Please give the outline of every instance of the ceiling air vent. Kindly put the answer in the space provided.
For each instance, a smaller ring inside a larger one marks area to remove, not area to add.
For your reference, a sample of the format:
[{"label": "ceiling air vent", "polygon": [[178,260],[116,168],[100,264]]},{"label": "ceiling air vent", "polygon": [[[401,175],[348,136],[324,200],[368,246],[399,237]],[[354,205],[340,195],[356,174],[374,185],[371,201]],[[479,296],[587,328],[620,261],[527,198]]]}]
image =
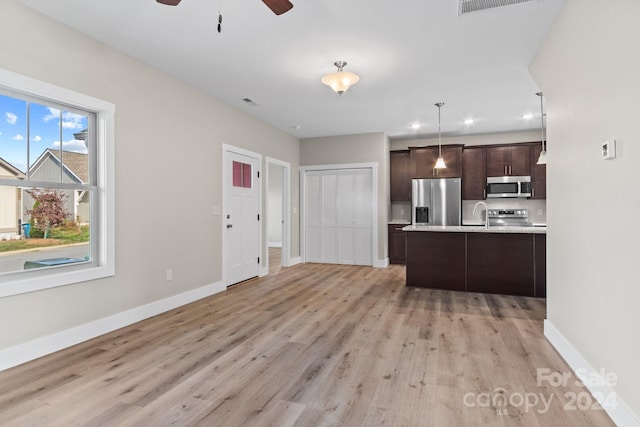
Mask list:
[{"label": "ceiling air vent", "polygon": [[491,9],[519,4],[532,2],[538,0],[459,0],[459,15],[464,15],[470,13]]},{"label": "ceiling air vent", "polygon": [[243,98],[243,101],[249,105],[254,106],[259,106],[259,104],[255,101],[249,98]]}]

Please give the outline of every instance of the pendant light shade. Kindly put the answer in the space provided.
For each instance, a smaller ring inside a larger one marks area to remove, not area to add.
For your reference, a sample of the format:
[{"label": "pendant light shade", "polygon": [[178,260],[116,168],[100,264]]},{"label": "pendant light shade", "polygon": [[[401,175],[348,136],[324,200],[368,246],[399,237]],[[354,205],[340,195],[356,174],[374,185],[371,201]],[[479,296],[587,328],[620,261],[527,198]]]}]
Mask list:
[{"label": "pendant light shade", "polygon": [[537,161],[537,164],[542,165],[546,165],[547,163],[546,143],[545,136],[545,130],[544,121],[545,117],[543,107],[543,92],[539,92],[535,94],[540,97],[541,113],[541,138],[542,150]]},{"label": "pendant light shade", "polygon": [[349,89],[353,85],[359,81],[359,76],[354,73],[342,71],[344,67],[348,64],[343,61],[338,61],[333,64],[338,68],[337,72],[327,74],[322,77],[321,82],[329,86],[337,93],[341,95]]},{"label": "pendant light shade", "polygon": [[441,107],[445,104],[442,102],[440,102],[435,104],[436,107],[438,107],[438,132],[439,150],[439,154],[434,167],[436,169],[445,169],[446,165],[441,152]]}]

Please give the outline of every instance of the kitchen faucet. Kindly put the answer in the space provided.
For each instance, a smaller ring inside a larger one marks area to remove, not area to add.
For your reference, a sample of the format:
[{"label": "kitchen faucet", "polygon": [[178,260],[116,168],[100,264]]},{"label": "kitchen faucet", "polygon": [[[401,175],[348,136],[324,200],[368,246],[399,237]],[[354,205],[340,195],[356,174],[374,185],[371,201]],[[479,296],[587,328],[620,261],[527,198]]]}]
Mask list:
[{"label": "kitchen faucet", "polygon": [[488,208],[485,202],[479,201],[474,206],[473,211],[473,215],[476,215],[478,205],[483,205],[485,209],[485,228],[488,229],[490,229],[489,228]]}]

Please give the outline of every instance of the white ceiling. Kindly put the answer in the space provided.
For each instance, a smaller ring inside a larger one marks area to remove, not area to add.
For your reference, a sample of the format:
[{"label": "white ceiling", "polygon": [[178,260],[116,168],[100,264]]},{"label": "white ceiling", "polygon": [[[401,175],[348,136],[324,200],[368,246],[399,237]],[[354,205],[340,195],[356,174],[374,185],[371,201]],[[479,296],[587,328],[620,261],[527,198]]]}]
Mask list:
[{"label": "white ceiling", "polygon": [[[458,16],[458,0],[292,0],[294,9],[277,17],[259,0],[184,0],[176,7],[162,5],[152,0],[18,0],[24,4],[182,80],[286,132],[301,138],[385,131],[391,138],[417,138],[437,133],[437,102],[442,101],[442,135],[457,135],[539,129],[540,100],[535,94],[539,89],[528,72],[528,66],[566,0],[541,0]],[[332,64],[338,60],[347,61],[346,70],[360,74],[360,81],[341,97],[319,82],[322,75],[337,70]],[[216,29],[218,10],[223,12],[223,30],[220,35]],[[246,105],[242,98],[254,99],[259,106]],[[534,120],[522,120],[522,114],[534,113]],[[461,122],[469,117],[476,120],[470,127]],[[423,125],[417,131],[409,128],[414,121]]]}]

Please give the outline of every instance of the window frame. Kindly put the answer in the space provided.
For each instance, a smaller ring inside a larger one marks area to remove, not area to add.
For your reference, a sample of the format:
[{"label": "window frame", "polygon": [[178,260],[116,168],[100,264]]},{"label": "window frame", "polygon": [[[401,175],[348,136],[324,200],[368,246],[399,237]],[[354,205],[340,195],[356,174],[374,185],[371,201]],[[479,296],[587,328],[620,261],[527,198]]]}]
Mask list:
[{"label": "window frame", "polygon": [[[95,158],[94,171],[96,181],[95,188],[92,192],[91,237],[92,261],[75,265],[63,266],[10,273],[0,275],[0,297],[20,294],[108,277],[115,275],[115,179],[114,167],[115,117],[115,104],[0,68],[0,88],[13,92],[67,106],[95,114],[95,156],[88,156]],[[50,186],[60,187],[59,183],[44,183],[31,181],[28,186]]]}]

